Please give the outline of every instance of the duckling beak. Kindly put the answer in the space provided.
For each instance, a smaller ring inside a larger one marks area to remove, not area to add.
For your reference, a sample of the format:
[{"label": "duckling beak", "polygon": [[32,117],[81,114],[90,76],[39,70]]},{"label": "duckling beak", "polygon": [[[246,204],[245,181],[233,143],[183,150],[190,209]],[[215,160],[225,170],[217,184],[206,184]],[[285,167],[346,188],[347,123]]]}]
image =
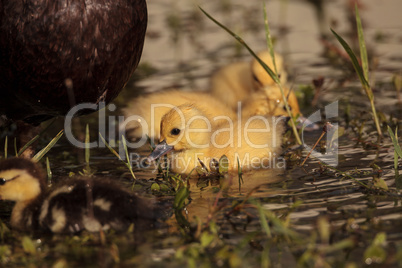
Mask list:
[{"label": "duckling beak", "polygon": [[155,148],[153,152],[147,157],[148,162],[151,162],[164,155],[173,149],[173,146],[168,145],[166,142],[166,140],[164,140],[158,144]]}]

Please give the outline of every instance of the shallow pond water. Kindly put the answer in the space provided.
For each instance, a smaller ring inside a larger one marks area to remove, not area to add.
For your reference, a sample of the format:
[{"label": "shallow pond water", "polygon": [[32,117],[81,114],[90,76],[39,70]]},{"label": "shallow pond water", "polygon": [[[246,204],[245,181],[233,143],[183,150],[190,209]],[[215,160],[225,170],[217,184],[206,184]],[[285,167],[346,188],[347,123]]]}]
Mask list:
[{"label": "shallow pond water", "polygon": [[[344,128],[344,133],[337,141],[337,152],[331,161],[339,161],[335,168],[329,167],[319,159],[312,157],[300,168],[300,164],[307,155],[308,150],[294,149],[291,143],[285,145],[285,168],[245,172],[239,185],[238,174],[229,174],[223,179],[199,177],[188,179],[189,193],[185,207],[178,212],[168,208],[167,217],[150,230],[136,230],[128,234],[81,234],[75,237],[28,235],[36,253],[30,251],[24,234],[9,233],[0,228],[1,239],[5,246],[0,246],[0,263],[16,267],[20,265],[59,266],[168,266],[266,266],[270,263],[273,267],[310,266],[321,267],[340,266],[359,267],[371,264],[388,267],[402,265],[402,194],[395,187],[394,150],[388,135],[378,143],[369,103],[348,60],[342,59],[341,48],[333,37],[323,42],[320,35],[330,36],[329,26],[356,46],[350,1],[342,0],[324,1],[322,17],[317,16],[316,1],[268,1],[267,8],[271,30],[275,40],[275,49],[284,56],[292,86],[299,96],[303,114],[307,117],[315,111],[321,111],[323,119],[316,122],[321,125],[327,120]],[[206,18],[191,0],[153,0],[148,2],[149,18],[148,33],[140,66],[134,76],[115,103],[118,108],[140,94],[172,88],[207,91],[210,76],[218,68],[233,61],[248,61],[251,57],[232,37]],[[360,12],[372,67],[371,74],[377,108],[392,127],[401,129],[402,110],[392,78],[402,72],[402,23],[400,16],[401,0],[366,0],[361,2]],[[236,32],[257,52],[266,48],[261,1],[222,0],[218,1],[199,1],[199,5],[217,19]],[[85,166],[83,150],[76,149],[64,139],[48,153],[54,178],[81,171]],[[129,171],[107,148],[91,150],[91,167],[97,176],[118,178],[129,187],[134,185]],[[164,183],[151,169],[134,167],[138,191],[158,197],[162,203],[174,204],[176,182]],[[86,122],[90,124],[92,140],[100,141],[96,134],[101,125],[96,114],[81,119],[75,123],[83,129]],[[314,88],[313,80],[323,77],[324,83],[314,105],[306,87]],[[312,147],[321,134],[321,130],[303,133],[304,144]],[[2,222],[7,222],[11,205],[2,203],[0,213]],[[337,100],[337,115],[330,118],[324,107]],[[109,120],[120,116],[120,110],[106,108]],[[390,190],[377,189],[375,182],[382,178]],[[145,157],[149,152],[147,148],[130,151]],[[319,143],[320,152],[326,152],[325,143]],[[223,186],[226,180],[231,180],[232,184],[228,189]]]}]

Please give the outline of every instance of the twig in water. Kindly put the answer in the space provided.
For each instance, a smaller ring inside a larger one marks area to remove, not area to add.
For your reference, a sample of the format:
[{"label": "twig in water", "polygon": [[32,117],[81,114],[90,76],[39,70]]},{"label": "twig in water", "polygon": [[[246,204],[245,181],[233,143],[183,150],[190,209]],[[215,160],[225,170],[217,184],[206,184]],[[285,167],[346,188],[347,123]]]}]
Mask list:
[{"label": "twig in water", "polygon": [[331,123],[327,122],[326,123],[323,128],[323,132],[322,133],[316,142],[313,147],[308,154],[300,166],[303,166],[312,152],[323,137],[325,134],[326,133],[331,129],[332,129],[333,125]]}]

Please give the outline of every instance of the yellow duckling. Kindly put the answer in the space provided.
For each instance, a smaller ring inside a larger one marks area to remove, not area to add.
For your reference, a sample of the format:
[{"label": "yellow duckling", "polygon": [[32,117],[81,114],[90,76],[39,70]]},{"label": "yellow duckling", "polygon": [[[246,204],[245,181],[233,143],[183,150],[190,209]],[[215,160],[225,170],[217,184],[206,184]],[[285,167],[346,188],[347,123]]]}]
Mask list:
[{"label": "yellow duckling", "polygon": [[[246,117],[257,115],[288,116],[279,86],[273,85],[274,86],[267,87],[257,92],[253,92],[241,105],[242,115]],[[293,116],[296,117],[302,115],[299,108],[298,101],[295,94],[288,88],[284,87],[283,89]]]},{"label": "yellow duckling", "polygon": [[152,93],[144,96],[140,96],[130,103],[129,107],[122,109],[126,119],[120,126],[120,129],[126,130],[129,137],[133,139],[138,139],[146,136],[146,135],[158,141],[160,137],[160,130],[161,118],[174,107],[178,106],[185,103],[197,103],[197,106],[204,110],[208,110],[205,115],[213,125],[215,122],[211,119],[215,115],[223,115],[228,117],[235,121],[236,115],[234,111],[214,97],[207,93],[197,92],[190,92],[174,90],[161,91],[163,92]]},{"label": "yellow duckling", "polygon": [[[237,108],[238,101],[243,101],[249,97],[252,92],[258,91],[264,88],[277,85],[275,83],[269,75],[257,61],[254,59],[250,62],[240,62],[231,64],[224,67],[214,74],[211,79],[211,93],[220,99],[235,111]],[[283,59],[279,54],[275,54],[276,66],[283,86],[287,80],[287,75],[284,66]],[[272,59],[268,51],[265,51],[258,53],[258,57],[268,65],[272,69],[274,69]]]},{"label": "yellow duckling", "polygon": [[155,219],[153,212],[154,205],[152,200],[140,197],[109,180],[82,177],[69,179],[48,190],[44,173],[36,163],[24,158],[11,158],[0,162],[0,199],[5,200],[15,201],[11,216],[11,226],[16,229],[23,230],[37,230],[50,231],[56,233],[75,233],[85,229],[89,231],[94,232],[111,228],[117,230],[126,230],[131,223],[136,222],[139,218]]},{"label": "yellow duckling", "polygon": [[163,116],[161,123],[161,133],[160,142],[148,158],[148,161],[152,161],[161,156],[171,151],[169,167],[173,172],[180,173],[189,173],[199,164],[199,160],[208,165],[213,158],[218,159],[223,155],[227,155],[229,162],[229,171],[233,171],[237,170],[237,160],[244,170],[255,168],[271,167],[270,162],[281,152],[281,140],[283,129],[281,119],[259,116],[232,121],[228,118],[224,118],[220,116],[214,117],[213,120],[217,120],[216,124],[212,125],[207,116],[208,110],[193,104],[184,104],[170,110],[168,113]]},{"label": "yellow duckling", "polygon": [[[256,115],[288,116],[285,107],[280,89],[257,60],[253,59],[251,63],[243,62],[231,64],[223,68],[214,75],[211,80],[211,85],[212,89],[211,93],[238,112],[243,117],[248,117]],[[300,110],[297,98],[294,92],[285,85],[287,79],[287,75],[284,69],[283,59],[279,54],[275,54],[275,58],[278,72],[283,89],[293,116],[298,118],[299,123],[307,122],[310,127],[305,130],[314,130],[319,129],[317,125],[304,118]],[[272,69],[274,68],[271,56],[268,51],[263,51],[257,55]],[[241,104],[237,104],[240,100]]]}]

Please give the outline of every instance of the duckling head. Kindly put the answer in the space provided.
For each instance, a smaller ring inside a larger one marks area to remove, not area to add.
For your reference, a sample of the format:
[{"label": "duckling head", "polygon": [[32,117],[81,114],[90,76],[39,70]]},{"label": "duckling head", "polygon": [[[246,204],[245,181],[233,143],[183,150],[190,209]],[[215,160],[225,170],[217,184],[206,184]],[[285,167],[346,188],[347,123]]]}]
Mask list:
[{"label": "duckling head", "polygon": [[46,188],[45,176],[37,164],[28,159],[20,158],[10,158],[0,162],[0,199],[21,202],[32,200],[40,195]]},{"label": "duckling head", "polygon": [[197,107],[193,104],[183,104],[172,109],[162,117],[161,124],[161,131],[160,142],[156,147],[152,154],[148,157],[148,161],[152,161],[161,156],[171,151],[177,152],[189,150],[197,148],[205,148],[209,146],[209,142],[211,130],[212,130],[211,123],[206,115],[206,112]]},{"label": "duckling head", "polygon": [[[275,82],[261,65],[256,59],[253,59],[251,63],[251,69],[253,77],[254,88],[257,90],[268,86],[272,86],[276,84]],[[275,61],[279,77],[282,84],[286,83],[287,79],[287,75],[284,69],[283,59],[280,55],[275,53]],[[270,69],[274,70],[274,66],[272,58],[268,51],[263,51],[259,53],[258,52],[258,56]]]},{"label": "duckling head", "polygon": [[[276,109],[274,110],[273,115],[276,116],[287,116],[287,114],[284,101],[279,87],[277,86],[273,86],[275,87],[268,87],[264,89],[265,94],[269,99],[270,100],[274,101]],[[284,93],[286,97],[289,107],[290,108],[293,115],[294,116],[300,116],[301,114],[297,98],[293,90],[292,90],[288,88],[284,88]]]}]

